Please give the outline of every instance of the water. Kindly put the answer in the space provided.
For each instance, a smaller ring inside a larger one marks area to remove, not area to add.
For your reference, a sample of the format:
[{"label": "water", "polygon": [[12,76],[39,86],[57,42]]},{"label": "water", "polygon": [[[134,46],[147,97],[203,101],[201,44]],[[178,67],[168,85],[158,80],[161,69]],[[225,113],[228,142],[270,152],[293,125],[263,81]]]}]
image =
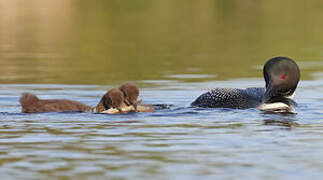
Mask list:
[{"label": "water", "polygon": [[322,72],[322,45],[323,39],[322,32],[323,2],[315,0],[284,1],[276,0],[267,1],[207,0],[200,1],[192,0],[156,0],[152,1],[142,0],[94,0],[90,2],[77,0],[0,0],[0,83],[11,83],[28,84],[33,83],[50,84],[117,84],[129,80],[172,80],[177,79],[172,75],[203,74],[209,78],[186,78],[185,82],[195,82],[215,80],[223,80],[235,78],[254,78],[262,76],[258,68],[262,66],[270,57],[282,55],[288,56],[306,65],[302,72],[302,78],[313,79],[312,72]]},{"label": "water", "polygon": [[159,110],[153,113],[132,113],[124,115],[115,115],[84,113],[46,113],[26,114],[20,113],[20,107],[18,101],[20,93],[24,91],[31,91],[43,98],[67,98],[80,101],[95,106],[102,94],[111,86],[79,85],[0,85],[1,98],[0,129],[0,175],[2,179],[19,178],[41,179],[56,178],[86,178],[103,177],[119,179],[128,178],[149,179],[153,177],[160,179],[172,178],[177,179],[195,179],[200,178],[207,179],[237,179],[258,178],[267,179],[280,178],[301,179],[305,177],[320,178],[322,174],[323,123],[322,118],[322,99],[323,81],[319,80],[311,81],[302,81],[297,91],[297,96],[296,100],[299,104],[296,115],[288,115],[266,114],[256,109],[239,110],[221,109],[209,109],[189,108],[188,105],[201,93],[216,84],[223,87],[232,86],[246,87],[250,83],[256,86],[263,86],[263,81],[259,79],[241,80],[234,80],[203,83],[181,83],[173,81],[169,81],[167,86],[155,81],[156,88],[143,88],[140,95],[144,103],[169,103],[174,105],[169,109]]},{"label": "water", "polygon": [[[89,1],[71,0],[0,0],[0,179],[152,179],[229,179],[321,179],[323,170],[322,152],[323,144],[323,102],[323,76],[322,32],[323,2],[315,0],[286,1],[274,0],[269,1],[205,0],[201,1],[191,0],[93,0]],[[297,115],[266,114],[256,109],[238,110],[188,108],[189,104],[202,93],[214,87],[231,87],[240,88],[264,86],[261,69],[266,60],[275,56],[289,56],[297,62],[301,69],[301,81],[296,93]],[[153,113],[131,113],[123,115],[115,115],[84,113],[48,113],[22,114],[18,96],[23,92],[31,92],[42,98],[67,98],[95,106],[106,91],[126,81],[134,81],[139,85],[143,102],[149,104],[172,104],[171,108],[159,110]]]}]

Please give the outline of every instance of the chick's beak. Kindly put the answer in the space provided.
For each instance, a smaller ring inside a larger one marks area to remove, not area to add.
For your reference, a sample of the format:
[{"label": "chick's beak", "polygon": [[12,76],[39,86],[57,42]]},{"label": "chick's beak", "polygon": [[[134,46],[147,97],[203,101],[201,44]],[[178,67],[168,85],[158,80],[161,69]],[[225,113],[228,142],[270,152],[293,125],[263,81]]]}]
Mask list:
[{"label": "chick's beak", "polygon": [[127,100],[129,99],[125,99],[124,101],[127,106],[129,106],[131,103]]},{"label": "chick's beak", "polygon": [[130,104],[132,104],[135,110],[136,112],[137,110],[138,102],[136,101],[134,101]]},{"label": "chick's beak", "polygon": [[119,107],[116,109],[121,113],[123,113],[122,109]]}]

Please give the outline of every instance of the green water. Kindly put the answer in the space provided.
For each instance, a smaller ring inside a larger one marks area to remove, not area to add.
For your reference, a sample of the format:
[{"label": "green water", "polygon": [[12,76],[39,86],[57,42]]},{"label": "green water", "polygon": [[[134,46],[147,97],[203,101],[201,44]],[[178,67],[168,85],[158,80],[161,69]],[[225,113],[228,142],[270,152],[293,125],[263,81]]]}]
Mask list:
[{"label": "green water", "polygon": [[191,0],[94,0],[90,1],[72,0],[0,0],[0,83],[42,83],[87,84],[114,84],[129,80],[161,80],[178,79],[176,75],[208,75],[199,77],[189,76],[182,80],[187,82],[198,81],[221,80],[236,78],[262,77],[261,68],[265,61],[271,57],[281,55],[290,57],[296,60],[300,65],[305,67],[302,72],[302,79],[314,79],[313,73],[322,71],[323,48],[322,44],[323,40],[322,30],[323,2],[317,0],[285,1],[274,0],[270,1],[206,0],[201,1]]}]

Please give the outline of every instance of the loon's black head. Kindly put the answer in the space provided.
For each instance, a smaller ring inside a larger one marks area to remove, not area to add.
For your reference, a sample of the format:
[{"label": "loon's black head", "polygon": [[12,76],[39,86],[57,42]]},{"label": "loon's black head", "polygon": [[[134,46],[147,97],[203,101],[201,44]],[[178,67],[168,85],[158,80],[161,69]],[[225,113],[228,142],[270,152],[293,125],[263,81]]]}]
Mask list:
[{"label": "loon's black head", "polygon": [[263,102],[266,103],[270,103],[281,100],[281,98],[285,98],[293,95],[297,87],[298,83],[300,79],[300,71],[297,64],[291,59],[286,57],[276,57],[267,61],[263,69],[263,72],[264,78],[266,82],[266,91],[263,98]]}]

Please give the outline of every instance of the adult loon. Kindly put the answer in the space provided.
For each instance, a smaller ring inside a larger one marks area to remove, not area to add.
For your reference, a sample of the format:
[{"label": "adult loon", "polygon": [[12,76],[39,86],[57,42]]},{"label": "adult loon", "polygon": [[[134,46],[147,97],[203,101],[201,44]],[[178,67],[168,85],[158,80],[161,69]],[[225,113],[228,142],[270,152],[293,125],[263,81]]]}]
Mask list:
[{"label": "adult loon", "polygon": [[237,109],[256,108],[267,111],[284,112],[292,112],[297,104],[293,99],[294,93],[297,87],[298,83],[300,79],[300,71],[297,64],[291,59],[287,57],[275,57],[268,60],[264,66],[263,70],[263,74],[266,84],[265,88],[248,88],[244,89],[224,88],[216,88],[199,96],[195,101],[190,104],[194,107],[215,108],[232,108]]}]

